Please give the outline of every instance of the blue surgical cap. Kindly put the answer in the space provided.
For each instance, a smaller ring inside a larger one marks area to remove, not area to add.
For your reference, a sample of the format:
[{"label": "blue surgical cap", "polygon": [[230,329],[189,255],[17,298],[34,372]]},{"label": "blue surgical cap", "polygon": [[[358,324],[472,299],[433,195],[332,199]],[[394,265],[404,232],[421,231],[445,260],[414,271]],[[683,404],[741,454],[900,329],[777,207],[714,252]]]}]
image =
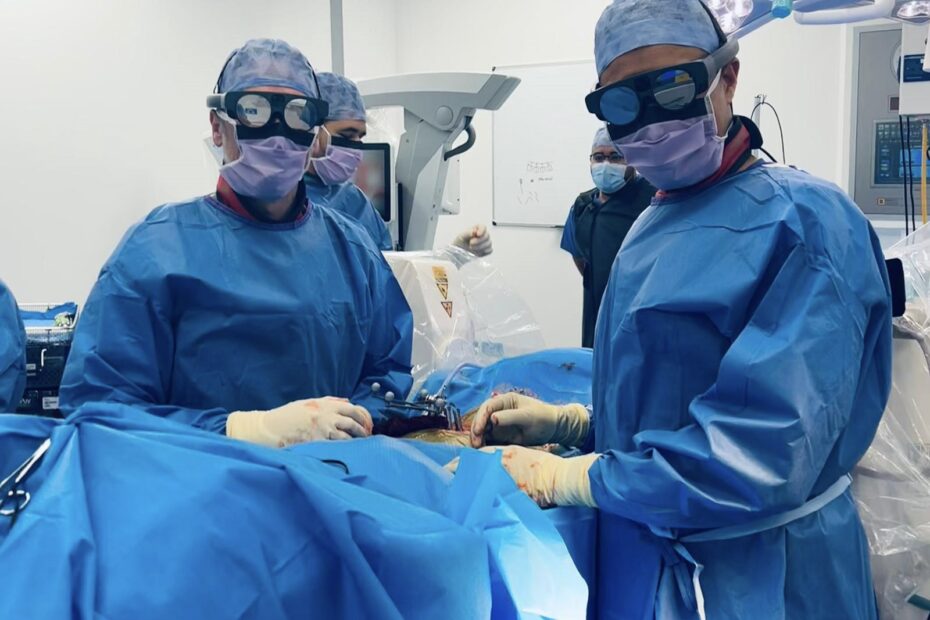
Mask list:
[{"label": "blue surgical cap", "polygon": [[592,152],[601,147],[607,147],[616,148],[605,126],[598,129],[595,135],[592,146]]},{"label": "blue surgical cap", "polygon": [[285,41],[270,39],[252,39],[231,53],[221,74],[218,85],[219,92],[240,91],[263,86],[286,87],[297,91],[309,97],[318,98],[319,94],[312,67],[304,55]]},{"label": "blue surgical cap", "polygon": [[616,0],[602,12],[595,31],[595,53],[598,76],[618,57],[642,47],[665,44],[698,48],[709,54],[720,46],[719,38],[709,15],[701,5],[701,0]]},{"label": "blue surgical cap", "polygon": [[322,92],[321,98],[329,103],[329,114],[326,120],[331,121],[358,120],[366,121],[367,115],[361,95],[355,83],[347,78],[331,73],[319,73],[318,77],[320,88]]}]

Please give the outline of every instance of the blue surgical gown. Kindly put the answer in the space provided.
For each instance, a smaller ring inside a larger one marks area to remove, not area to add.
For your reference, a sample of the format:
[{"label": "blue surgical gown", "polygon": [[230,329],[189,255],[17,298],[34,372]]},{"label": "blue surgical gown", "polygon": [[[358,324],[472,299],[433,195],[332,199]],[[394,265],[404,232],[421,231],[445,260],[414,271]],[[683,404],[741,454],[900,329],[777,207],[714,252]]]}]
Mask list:
[{"label": "blue surgical gown", "polygon": [[0,280],[0,412],[11,412],[15,411],[22,397],[26,381],[25,332],[16,301],[9,289]]},{"label": "blue surgical gown", "polygon": [[[689,583],[675,584],[675,564],[682,561],[669,540],[702,530],[747,523],[797,508],[848,473],[868,448],[885,407],[891,383],[891,323],[889,286],[880,245],[867,219],[836,186],[790,168],[758,165],[697,194],[659,199],[642,215],[618,255],[597,323],[593,386],[596,450],[604,455],[590,471],[593,494],[601,510],[599,591],[602,618],[697,618],[681,594]],[[683,544],[704,570],[700,577],[708,619],[876,618],[867,543],[849,490],[822,509],[787,525],[732,540]]]},{"label": "blue surgical gown", "polygon": [[159,208],[129,231],[101,272],[79,322],[61,389],[61,406],[67,413],[89,401],[126,403],[202,428],[222,433],[230,410],[268,410],[299,399],[329,396],[348,398],[368,409],[377,421],[384,404],[370,392],[373,381],[405,396],[411,387],[412,315],[401,290],[383,256],[353,221],[324,207],[311,206],[308,216],[292,224],[265,224],[241,218],[210,196]]},{"label": "blue surgical gown", "polygon": [[380,250],[389,251],[394,249],[389,229],[368,198],[353,182],[347,182],[340,185],[327,186],[316,176],[308,174],[305,177],[305,184],[311,204],[319,205],[328,207],[343,214],[357,222],[368,234],[374,243]]}]

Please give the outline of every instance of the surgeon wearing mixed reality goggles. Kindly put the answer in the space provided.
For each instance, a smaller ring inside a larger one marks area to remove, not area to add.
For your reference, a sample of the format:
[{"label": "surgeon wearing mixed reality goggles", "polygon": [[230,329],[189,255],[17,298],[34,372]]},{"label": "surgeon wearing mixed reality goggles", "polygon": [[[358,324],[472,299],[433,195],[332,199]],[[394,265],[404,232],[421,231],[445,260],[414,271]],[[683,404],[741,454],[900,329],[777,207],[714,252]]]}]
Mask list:
[{"label": "surgeon wearing mixed reality goggles", "polygon": [[214,94],[207,98],[214,144],[224,152],[215,194],[161,207],[130,229],[100,273],[78,325],[62,384],[61,405],[67,413],[89,401],[129,403],[156,415],[273,448],[313,440],[367,437],[380,417],[382,404],[369,389],[376,382],[399,394],[411,388],[412,317],[407,302],[383,257],[361,229],[344,217],[307,201],[303,180],[316,134],[329,112],[311,65],[300,52],[283,41],[255,38],[233,52],[222,69]]},{"label": "surgeon wearing mixed reality goggles", "polygon": [[583,280],[582,347],[593,348],[596,319],[615,257],[625,238],[637,218],[649,205],[656,191],[627,161],[624,155],[613,143],[605,126],[596,131],[589,158],[591,175],[595,188],[580,194],[571,208],[562,235],[561,248],[571,254]]},{"label": "surgeon wearing mixed reality goggles", "polygon": [[800,171],[756,162],[749,153],[762,142],[752,123],[730,111],[739,76],[736,40],[728,40],[700,0],[617,0],[605,10],[596,27],[595,48],[600,87],[586,99],[590,111],[607,124],[611,136],[630,164],[662,191],[633,227],[616,259],[597,322],[594,353],[593,412],[579,405],[549,405],[521,395],[503,395],[482,405],[472,428],[472,443],[565,444],[592,452],[570,459],[515,446],[503,448],[503,464],[530,495],[543,505],[586,505],[600,508],[598,607],[602,618],[876,618],[867,545],[847,476],[869,446],[883,413],[891,385],[891,321],[888,277],[877,236],[857,206],[837,186]]}]

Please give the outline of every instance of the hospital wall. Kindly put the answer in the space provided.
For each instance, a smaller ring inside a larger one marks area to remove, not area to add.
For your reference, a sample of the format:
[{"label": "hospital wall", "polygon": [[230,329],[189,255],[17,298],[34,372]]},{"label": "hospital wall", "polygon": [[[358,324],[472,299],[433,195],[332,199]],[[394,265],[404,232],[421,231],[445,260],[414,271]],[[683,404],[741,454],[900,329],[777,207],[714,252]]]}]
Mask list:
[{"label": "hospital wall", "polygon": [[[227,54],[251,36],[282,37],[301,48],[317,68],[330,69],[329,0],[278,0],[258,3],[241,0],[19,0],[0,3],[0,78],[5,114],[0,142],[0,274],[21,301],[84,301],[102,265],[129,226],[161,203],[182,200],[212,191],[216,180],[215,165],[209,162],[202,141],[209,129],[205,97],[211,92]],[[394,0],[350,0],[345,7],[347,70],[354,75],[384,75],[396,71]]]},{"label": "hospital wall", "polygon": [[[14,117],[5,120],[0,146],[0,273],[22,301],[84,300],[101,266],[128,227],[158,205],[212,191],[216,170],[201,142],[209,131],[204,99],[211,90],[227,52],[251,36],[283,37],[301,48],[318,68],[330,68],[329,2],[325,0],[279,0],[259,4],[237,0],[38,0],[0,3],[0,79]],[[605,0],[345,0],[346,71],[355,79],[401,72],[465,70],[487,71],[496,66],[592,58],[594,24]],[[783,117],[789,162],[832,180],[844,180],[849,61],[843,27],[803,28],[787,22],[769,24],[743,41],[741,83],[736,102],[737,112],[750,114],[753,94],[764,91]],[[561,230],[494,228],[495,261],[535,312],[551,346],[574,345],[580,341],[581,281],[568,256],[557,248]],[[442,218],[436,242],[445,242],[472,222],[491,223],[492,207],[490,114],[481,112],[475,122],[480,141],[462,160],[462,216]],[[780,153],[774,116],[765,111],[762,124],[772,153]],[[538,128],[558,140],[560,124],[557,114],[550,125]]]},{"label": "hospital wall", "polygon": [[[487,71],[496,66],[592,59],[594,23],[607,2],[600,0],[468,0],[398,0],[397,65],[399,72],[442,71]],[[771,23],[742,42],[742,74],[735,104],[736,113],[750,115],[754,94],[765,93],[781,115],[790,163],[833,181],[845,180],[846,158],[843,151],[845,134],[847,55],[844,27],[803,28],[791,22]],[[505,227],[492,228],[495,251],[493,259],[518,292],[531,306],[550,346],[578,346],[581,332],[581,280],[568,255],[558,249],[561,230]],[[480,113],[475,123],[479,139],[473,150],[462,157],[462,215],[442,218],[437,239],[447,239],[472,222],[492,222],[491,115]],[[780,143],[774,117],[768,110],[761,119],[769,150],[780,157]],[[554,111],[551,124],[537,129],[559,139],[561,111]]]}]

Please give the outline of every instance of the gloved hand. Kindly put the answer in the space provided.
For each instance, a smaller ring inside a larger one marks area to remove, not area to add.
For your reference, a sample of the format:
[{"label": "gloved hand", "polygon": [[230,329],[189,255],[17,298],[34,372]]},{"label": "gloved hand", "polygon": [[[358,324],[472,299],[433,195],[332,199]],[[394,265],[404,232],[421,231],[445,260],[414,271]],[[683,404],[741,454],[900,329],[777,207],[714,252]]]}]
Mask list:
[{"label": "gloved hand", "polygon": [[457,236],[451,244],[480,257],[484,257],[490,255],[493,251],[492,243],[490,235],[486,227],[482,225],[476,225]]},{"label": "gloved hand", "polygon": [[319,440],[343,440],[355,437],[369,437],[372,431],[373,424],[370,414],[363,408],[342,399],[326,398],[295,401],[281,407],[267,411],[232,412],[227,419],[226,433],[229,437],[271,447],[281,448],[300,443]]},{"label": "gloved hand", "polygon": [[[518,488],[526,493],[541,507],[562,506],[581,506],[596,507],[591,488],[588,471],[600,455],[592,454],[567,459],[539,450],[535,450],[518,446],[510,446],[501,448],[485,448],[481,451],[493,453],[499,450],[502,454],[502,464],[517,484]],[[446,469],[455,474],[459,464],[459,458],[446,465]]]},{"label": "gloved hand", "polygon": [[556,443],[571,447],[581,446],[587,437],[590,426],[590,414],[583,405],[573,404],[562,406],[549,405],[533,398],[515,393],[507,393],[485,402],[476,413],[471,429],[471,442],[473,447],[478,448],[488,443],[534,446]]}]

